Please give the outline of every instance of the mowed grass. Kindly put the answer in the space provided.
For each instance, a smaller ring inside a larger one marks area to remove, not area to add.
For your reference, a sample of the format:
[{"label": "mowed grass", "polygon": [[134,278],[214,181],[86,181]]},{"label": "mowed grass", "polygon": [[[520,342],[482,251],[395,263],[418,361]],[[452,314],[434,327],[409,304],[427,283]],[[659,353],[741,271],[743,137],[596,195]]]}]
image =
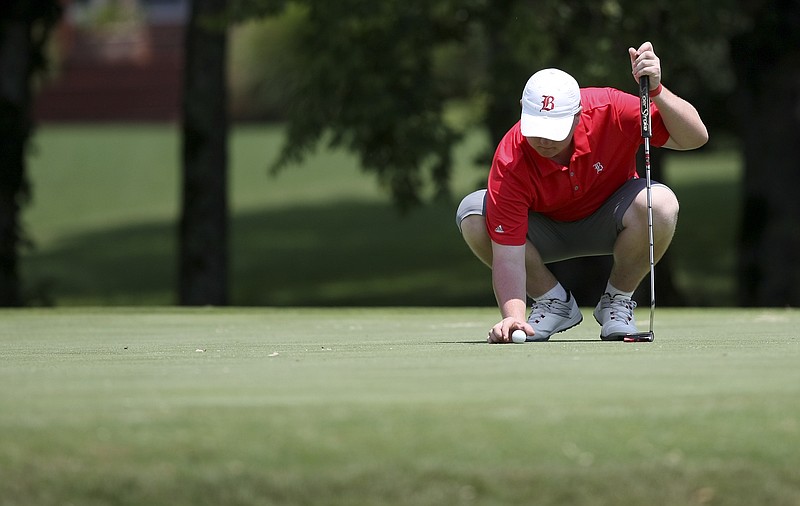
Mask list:
[{"label": "mowed grass", "polygon": [[[400,306],[478,306],[494,304],[488,270],[474,258],[461,239],[454,222],[454,210],[459,199],[485,179],[488,168],[475,160],[487,147],[486,138],[472,134],[456,152],[451,201],[434,203],[401,216],[393,207],[387,195],[371,175],[362,173],[354,156],[340,151],[321,149],[300,166],[293,166],[272,178],[266,168],[281,146],[284,131],[278,126],[236,126],[230,138],[230,300],[233,305],[264,306],[367,305]],[[22,268],[26,295],[32,305],[166,305],[176,303],[177,225],[180,196],[180,131],[173,125],[44,125],[37,132],[30,158],[30,175],[35,195],[23,215],[24,226],[36,247],[23,255]],[[740,162],[736,153],[706,151],[695,153],[672,153],[665,166],[667,180],[681,197],[681,219],[671,252],[677,283],[690,305],[729,305],[735,303],[735,241],[738,223]],[[581,303],[591,307],[596,301],[583,299]]]},{"label": "mowed grass", "polygon": [[0,505],[373,505],[638,504],[797,505],[800,501],[800,377],[799,312],[794,310],[659,310],[655,342],[651,344],[603,343],[588,310],[583,324],[545,344],[489,345],[482,341],[496,317],[495,309],[294,309],[64,308],[1,311],[0,411]]}]

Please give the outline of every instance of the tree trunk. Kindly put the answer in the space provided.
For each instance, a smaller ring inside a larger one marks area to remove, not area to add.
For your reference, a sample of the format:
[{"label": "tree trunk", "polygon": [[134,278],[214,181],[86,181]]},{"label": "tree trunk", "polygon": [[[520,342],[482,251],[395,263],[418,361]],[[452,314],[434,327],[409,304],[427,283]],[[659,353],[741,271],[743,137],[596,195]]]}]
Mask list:
[{"label": "tree trunk", "polygon": [[800,12],[797,2],[778,2],[776,13],[771,9],[762,9],[754,19],[752,31],[735,40],[732,46],[732,57],[739,84],[739,95],[734,102],[741,120],[740,125],[744,147],[743,212],[739,240],[738,292],[740,304],[746,306],[800,306],[800,210],[800,198],[796,195],[800,182],[800,166],[795,149],[800,143]]},{"label": "tree trunk", "polygon": [[800,184],[800,164],[793,149],[800,144],[800,119],[797,112],[800,108],[800,74],[798,70],[799,60],[792,63],[778,64],[770,69],[764,69],[758,93],[749,96],[742,102],[747,120],[743,122],[744,155],[743,210],[739,239],[739,304],[746,306],[800,306],[800,265],[797,261],[800,256],[800,199],[797,195],[797,189]]},{"label": "tree trunk", "polygon": [[183,305],[224,305],[228,303],[227,285],[228,279],[227,140],[226,45],[227,37],[223,15],[227,0],[193,0],[186,35],[183,112],[183,191],[179,238],[179,303]]},{"label": "tree trunk", "polygon": [[31,70],[31,43],[28,24],[24,20],[2,19],[0,27],[0,306],[18,306],[22,304],[18,266],[18,250],[21,240],[19,217],[22,200],[27,197],[28,187],[25,176],[25,147],[30,131],[30,96],[29,81]]}]

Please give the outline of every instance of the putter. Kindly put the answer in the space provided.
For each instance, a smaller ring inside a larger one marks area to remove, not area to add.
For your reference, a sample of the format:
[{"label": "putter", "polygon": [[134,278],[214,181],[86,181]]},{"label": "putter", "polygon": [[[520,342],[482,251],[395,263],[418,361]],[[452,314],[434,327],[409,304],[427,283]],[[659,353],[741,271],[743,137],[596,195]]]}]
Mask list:
[{"label": "putter", "polygon": [[641,76],[639,83],[641,127],[641,134],[644,141],[644,159],[646,178],[647,215],[648,223],[649,249],[650,275],[650,310],[649,331],[624,336],[623,342],[651,342],[655,339],[653,328],[654,322],[655,300],[654,242],[653,232],[652,201],[650,165],[650,139],[652,131],[651,123],[649,87],[649,76]]}]

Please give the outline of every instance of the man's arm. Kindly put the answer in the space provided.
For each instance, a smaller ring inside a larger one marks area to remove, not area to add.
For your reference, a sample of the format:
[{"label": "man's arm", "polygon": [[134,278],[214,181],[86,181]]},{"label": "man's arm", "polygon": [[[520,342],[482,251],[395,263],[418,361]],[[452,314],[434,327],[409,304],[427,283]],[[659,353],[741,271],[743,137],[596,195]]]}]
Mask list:
[{"label": "man's arm", "polygon": [[662,89],[658,95],[652,98],[658,109],[670,136],[664,146],[671,149],[682,150],[689,150],[699,148],[708,141],[708,132],[698,112],[692,105],[662,86],[661,79],[662,78],[660,60],[654,51],[651,42],[645,42],[637,49],[629,48],[629,54],[631,62],[632,73],[637,83],[642,76],[649,75],[650,91],[657,90],[660,85]]},{"label": "man's arm", "polygon": [[528,335],[533,335],[534,331],[527,322],[525,315],[527,307],[526,288],[525,246],[506,246],[492,242],[492,273],[493,287],[502,318],[502,320],[491,329],[488,338],[489,342],[509,342],[511,333],[515,330],[522,329]]},{"label": "man's arm", "polygon": [[675,95],[663,86],[661,93],[652,99],[658,108],[659,112],[670,135],[663,147],[678,150],[689,150],[701,147],[708,141],[708,132],[697,111],[691,104]]}]

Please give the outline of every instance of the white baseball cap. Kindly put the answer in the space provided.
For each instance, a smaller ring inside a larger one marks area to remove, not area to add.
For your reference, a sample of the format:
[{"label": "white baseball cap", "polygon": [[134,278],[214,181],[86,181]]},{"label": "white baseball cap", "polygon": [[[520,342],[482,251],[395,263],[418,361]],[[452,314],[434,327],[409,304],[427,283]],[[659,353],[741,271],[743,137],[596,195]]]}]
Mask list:
[{"label": "white baseball cap", "polygon": [[573,124],[574,115],[581,111],[581,101],[579,85],[571,75],[558,69],[548,68],[539,71],[532,75],[527,82],[522,95],[521,132],[524,137],[540,137],[556,141],[564,140],[568,136]]}]

